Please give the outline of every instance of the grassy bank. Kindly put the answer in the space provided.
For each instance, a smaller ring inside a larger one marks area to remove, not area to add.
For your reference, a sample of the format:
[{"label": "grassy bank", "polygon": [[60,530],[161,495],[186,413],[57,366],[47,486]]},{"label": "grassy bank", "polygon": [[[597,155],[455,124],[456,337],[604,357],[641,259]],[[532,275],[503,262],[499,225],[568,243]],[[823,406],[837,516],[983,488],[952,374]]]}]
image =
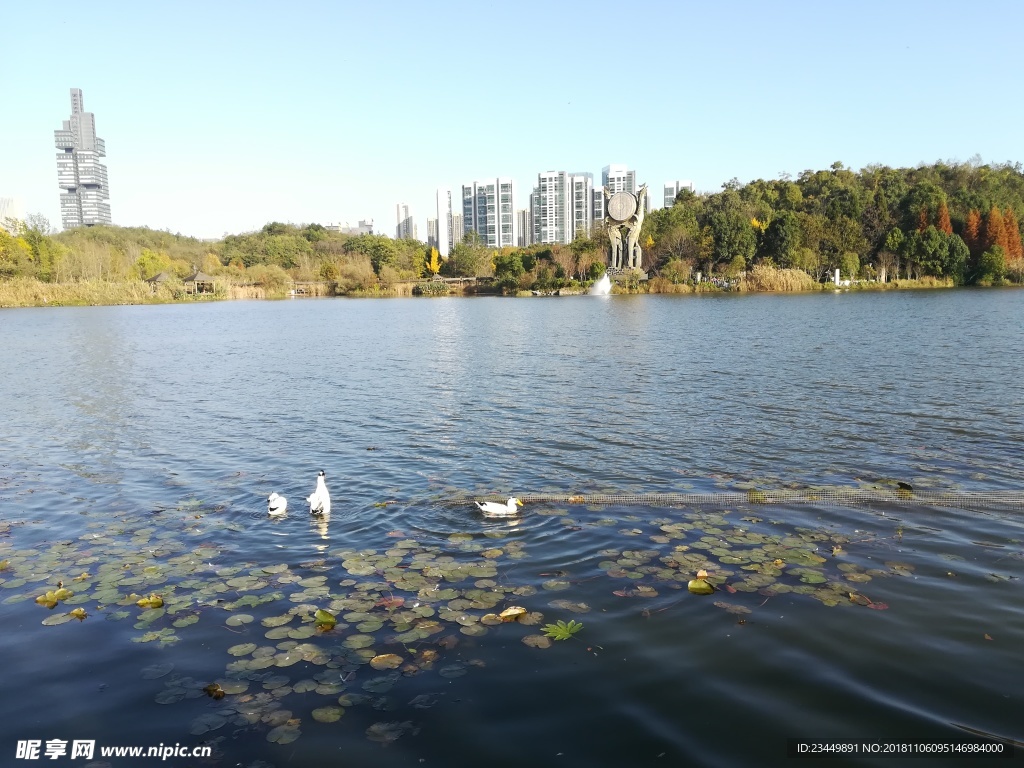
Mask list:
[{"label": "grassy bank", "polygon": [[[228,293],[223,288],[214,294],[190,296],[182,291],[181,287],[161,286],[154,290],[150,284],[137,280],[116,282],[96,280],[62,283],[50,283],[27,278],[16,278],[8,280],[0,280],[0,307],[5,308],[41,306],[79,306],[102,305],[153,304],[183,301],[199,301],[228,298]],[[232,298],[246,298],[239,296]]]}]

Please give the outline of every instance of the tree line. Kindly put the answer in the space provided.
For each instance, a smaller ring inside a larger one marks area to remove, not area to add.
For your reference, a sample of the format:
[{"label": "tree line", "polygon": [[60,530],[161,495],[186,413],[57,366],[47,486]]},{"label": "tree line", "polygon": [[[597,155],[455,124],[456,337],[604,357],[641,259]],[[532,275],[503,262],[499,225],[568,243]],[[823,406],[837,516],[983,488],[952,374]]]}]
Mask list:
[{"label": "tree line", "polygon": [[647,215],[642,240],[650,245],[644,261],[647,268],[683,280],[693,272],[735,274],[759,264],[805,271],[819,282],[836,269],[848,279],[947,278],[958,284],[991,284],[1009,280],[1021,282],[1024,262],[1020,221],[1024,218],[1024,172],[1019,164],[988,165],[972,163],[945,163],[898,169],[873,164],[856,173],[837,162],[827,170],[802,172],[795,180],[785,175],[775,180],[756,180],[742,185],[734,179],[713,195],[681,191],[673,206]]},{"label": "tree line", "polygon": [[[1024,172],[1019,164],[988,165],[970,161],[899,169],[872,164],[856,173],[837,162],[827,169],[740,184],[735,178],[715,193],[680,192],[673,206],[647,214],[641,235],[645,270],[670,283],[692,282],[696,275],[731,277],[754,268],[793,269],[822,282],[837,269],[847,279],[940,278],[959,284],[994,284],[1024,281],[1021,222],[1024,218]],[[607,239],[602,226],[566,245],[535,245],[528,248],[488,249],[472,232],[445,258],[422,242],[369,234],[347,235],[316,224],[298,225],[270,222],[259,231],[227,236],[214,242],[143,228],[99,226],[53,234],[45,218],[33,216],[0,229],[0,278],[27,277],[47,282],[140,280],[164,272],[181,279],[199,269],[225,281],[283,290],[290,280],[334,282],[340,292],[371,290],[432,276],[491,277],[502,290],[549,289],[599,278],[606,265]]]}]

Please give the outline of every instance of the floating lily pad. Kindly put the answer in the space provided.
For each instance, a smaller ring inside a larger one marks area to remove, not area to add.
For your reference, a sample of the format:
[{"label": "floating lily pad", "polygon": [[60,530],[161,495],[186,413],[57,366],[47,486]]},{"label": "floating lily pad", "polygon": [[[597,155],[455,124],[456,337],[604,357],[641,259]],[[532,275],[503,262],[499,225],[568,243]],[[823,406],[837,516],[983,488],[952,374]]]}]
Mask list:
[{"label": "floating lily pad", "polygon": [[522,642],[529,647],[542,648],[548,648],[552,645],[552,640],[546,636],[535,634],[523,636]]},{"label": "floating lily pad", "polygon": [[571,584],[569,581],[556,579],[553,579],[543,582],[541,586],[545,589],[551,591],[559,591],[571,588]]},{"label": "floating lily pad", "polygon": [[392,669],[398,668],[402,664],[403,660],[401,656],[394,654],[384,654],[373,657],[370,661],[370,666],[377,670]]},{"label": "floating lily pad", "polygon": [[416,734],[420,730],[409,721],[403,722],[391,722],[389,723],[379,722],[372,725],[366,729],[366,737],[372,741],[386,744],[396,740],[406,733]]},{"label": "floating lily pad", "polygon": [[171,672],[176,666],[172,663],[164,663],[162,664],[155,664],[145,667],[141,670],[140,675],[143,679],[149,680],[162,678]]},{"label": "floating lily pad", "polygon": [[225,624],[229,626],[241,626],[250,623],[254,621],[254,616],[247,614],[237,614],[229,617],[225,620]]},{"label": "floating lily pad", "polygon": [[328,723],[337,721],[345,714],[345,709],[340,706],[324,706],[313,710],[312,715],[313,719],[319,722]]},{"label": "floating lily pad", "polygon": [[465,675],[467,671],[466,666],[462,663],[454,663],[442,667],[438,670],[438,674],[447,678],[453,678]]},{"label": "floating lily pad", "polygon": [[301,731],[297,726],[286,724],[275,727],[267,733],[266,740],[273,743],[286,744],[291,743],[298,739],[301,735]]}]

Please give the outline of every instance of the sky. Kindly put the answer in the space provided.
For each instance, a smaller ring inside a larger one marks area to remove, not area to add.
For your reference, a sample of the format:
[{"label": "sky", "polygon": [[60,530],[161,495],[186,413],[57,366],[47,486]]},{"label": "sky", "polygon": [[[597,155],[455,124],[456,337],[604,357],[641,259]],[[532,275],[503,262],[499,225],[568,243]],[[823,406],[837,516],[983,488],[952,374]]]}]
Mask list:
[{"label": "sky", "polygon": [[940,161],[1024,162],[1024,103],[1019,85],[1024,66],[1024,4],[1018,0],[828,0],[760,2],[517,0],[513,2],[367,2],[295,0],[284,2],[22,2],[0,0],[6,35],[0,47],[0,197],[19,197],[27,213],[43,214],[59,230],[60,217],[53,132],[70,116],[70,88],[80,88],[106,146],[113,222],[208,238],[255,230],[270,221],[351,225],[372,218],[376,231],[394,236],[397,203],[408,203],[423,241],[438,186],[454,189],[468,182],[512,176],[517,185],[516,208],[525,208],[540,171],[592,172],[599,183],[602,166],[622,162],[650,187],[657,202],[665,180],[691,179],[698,191],[717,192],[727,180],[771,179],[841,163],[855,171],[873,163],[903,168]]}]

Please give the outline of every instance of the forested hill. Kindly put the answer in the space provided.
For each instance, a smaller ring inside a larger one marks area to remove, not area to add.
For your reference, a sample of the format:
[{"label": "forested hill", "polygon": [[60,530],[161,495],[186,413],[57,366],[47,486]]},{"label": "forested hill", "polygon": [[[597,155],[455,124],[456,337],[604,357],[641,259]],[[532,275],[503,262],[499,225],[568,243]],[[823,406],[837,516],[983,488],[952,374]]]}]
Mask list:
[{"label": "forested hill", "polygon": [[869,277],[885,272],[892,275],[952,277],[956,282],[991,282],[1013,273],[1019,281],[1022,254],[1020,221],[1024,220],[1024,172],[1019,164],[940,163],[914,168],[871,166],[856,172],[836,162],[829,170],[805,171],[794,179],[758,180],[742,185],[734,179],[714,194],[680,194],[674,207],[653,212],[646,218],[644,241],[648,243],[655,266],[675,260],[686,261],[707,273],[740,269],[762,262],[805,270],[819,279],[836,268],[849,277]]}]

